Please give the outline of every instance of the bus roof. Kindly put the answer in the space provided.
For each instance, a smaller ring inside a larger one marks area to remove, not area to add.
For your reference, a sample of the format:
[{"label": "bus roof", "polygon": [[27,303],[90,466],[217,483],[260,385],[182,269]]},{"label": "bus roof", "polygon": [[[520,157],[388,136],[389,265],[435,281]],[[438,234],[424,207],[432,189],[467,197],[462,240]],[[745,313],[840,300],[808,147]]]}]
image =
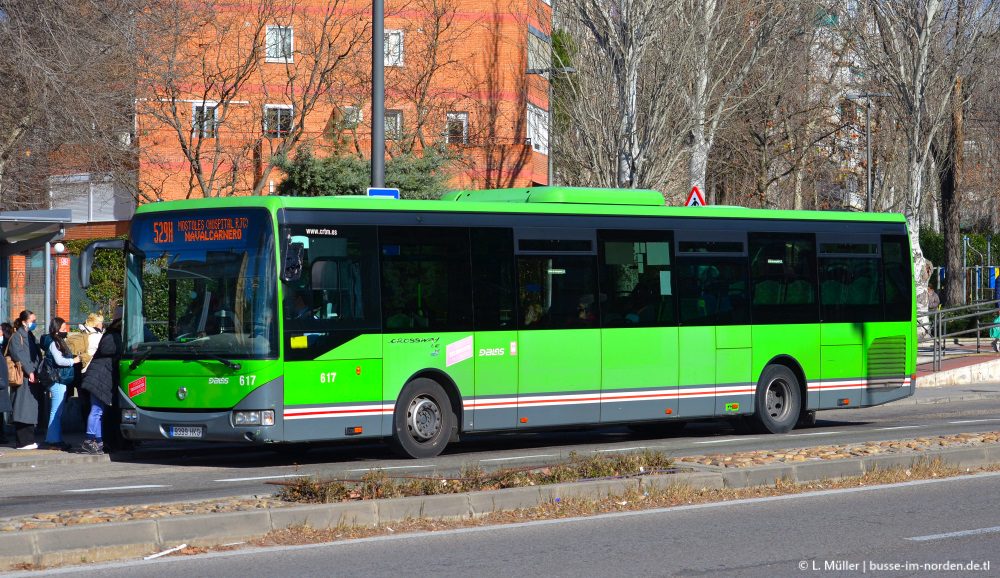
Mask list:
[{"label": "bus roof", "polygon": [[864,213],[856,212],[755,209],[727,206],[681,207],[665,206],[662,195],[656,191],[644,190],[565,187],[536,187],[528,188],[473,191],[458,191],[445,194],[440,200],[400,200],[384,197],[353,196],[321,197],[250,196],[181,200],[143,204],[136,210],[137,215],[162,211],[254,207],[262,207],[273,211],[281,208],[304,209],[413,211],[538,214],[560,214],[720,218],[874,222],[905,223],[904,215],[896,213]]}]

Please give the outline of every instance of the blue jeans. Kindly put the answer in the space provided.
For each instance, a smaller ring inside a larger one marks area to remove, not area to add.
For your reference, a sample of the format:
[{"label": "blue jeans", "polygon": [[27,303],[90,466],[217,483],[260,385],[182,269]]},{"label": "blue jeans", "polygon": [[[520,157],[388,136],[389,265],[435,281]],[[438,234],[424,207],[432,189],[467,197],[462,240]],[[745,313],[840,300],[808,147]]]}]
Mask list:
[{"label": "blue jeans", "polygon": [[95,395],[91,394],[90,398],[91,402],[91,406],[87,421],[86,439],[98,441],[102,441],[102,418],[106,405],[99,399]]},{"label": "blue jeans", "polygon": [[45,440],[48,443],[63,443],[61,432],[61,421],[63,410],[65,396],[67,389],[67,385],[60,383],[55,383],[48,389],[51,393],[51,404],[49,416],[48,427]]}]

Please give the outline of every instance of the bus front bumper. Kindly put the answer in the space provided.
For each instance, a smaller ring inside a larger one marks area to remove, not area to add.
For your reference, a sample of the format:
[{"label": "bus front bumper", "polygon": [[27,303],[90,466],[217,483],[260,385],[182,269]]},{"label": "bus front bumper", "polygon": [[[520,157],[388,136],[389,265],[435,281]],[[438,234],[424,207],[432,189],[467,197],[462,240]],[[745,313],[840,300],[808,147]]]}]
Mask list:
[{"label": "bus front bumper", "polygon": [[[121,400],[122,412],[121,434],[124,438],[132,440],[163,441],[196,441],[259,444],[280,442],[284,431],[282,414],[283,392],[283,379],[279,378],[252,391],[232,409],[217,409],[201,411],[186,411],[139,408],[126,398]],[[126,419],[127,412],[134,412],[134,419]],[[238,417],[243,418],[244,423],[237,424]],[[269,417],[274,425],[265,425]]]}]

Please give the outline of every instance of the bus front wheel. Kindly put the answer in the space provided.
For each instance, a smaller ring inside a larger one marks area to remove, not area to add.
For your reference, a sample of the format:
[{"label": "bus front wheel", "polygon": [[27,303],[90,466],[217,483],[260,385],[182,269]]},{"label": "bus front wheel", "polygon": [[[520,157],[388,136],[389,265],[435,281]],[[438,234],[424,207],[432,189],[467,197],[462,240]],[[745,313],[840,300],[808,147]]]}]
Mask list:
[{"label": "bus front wheel", "polygon": [[756,411],[753,425],[757,433],[786,433],[794,427],[800,415],[802,400],[798,381],[793,372],[785,366],[779,365],[767,366],[761,376],[756,389],[755,402]]},{"label": "bus front wheel", "polygon": [[391,448],[400,456],[414,458],[430,458],[438,455],[443,451],[449,440],[453,429],[454,417],[448,396],[442,387],[434,381],[426,378],[418,378],[407,384],[403,389],[397,402],[393,418],[393,432],[391,440]]}]

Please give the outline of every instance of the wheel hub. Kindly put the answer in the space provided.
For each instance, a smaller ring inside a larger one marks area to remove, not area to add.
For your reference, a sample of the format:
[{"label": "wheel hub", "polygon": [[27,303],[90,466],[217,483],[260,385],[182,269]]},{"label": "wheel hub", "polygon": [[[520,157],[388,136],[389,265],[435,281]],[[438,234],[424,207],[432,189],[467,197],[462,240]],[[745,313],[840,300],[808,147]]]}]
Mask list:
[{"label": "wheel hub", "polygon": [[769,384],[766,393],[766,406],[767,412],[775,421],[780,421],[785,417],[789,410],[787,401],[789,398],[788,384],[782,380],[776,380]]},{"label": "wheel hub", "polygon": [[407,425],[412,437],[420,441],[425,441],[434,437],[440,430],[442,426],[442,419],[440,407],[432,398],[418,397],[412,401],[409,407],[407,418]]}]

